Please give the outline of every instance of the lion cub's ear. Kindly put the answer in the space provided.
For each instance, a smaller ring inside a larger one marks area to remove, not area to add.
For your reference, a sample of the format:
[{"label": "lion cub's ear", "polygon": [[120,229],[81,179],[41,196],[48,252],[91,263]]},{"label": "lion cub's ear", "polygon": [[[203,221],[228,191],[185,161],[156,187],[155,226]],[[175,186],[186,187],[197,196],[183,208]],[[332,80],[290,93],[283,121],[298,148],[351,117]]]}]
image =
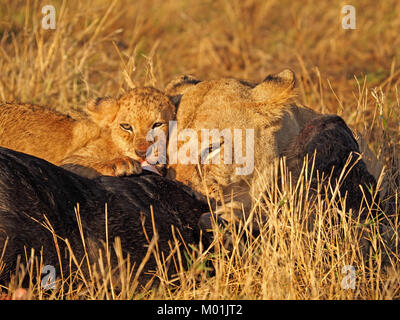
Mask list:
[{"label": "lion cub's ear", "polygon": [[115,99],[110,97],[105,97],[103,98],[96,98],[90,99],[87,103],[86,108],[87,112],[92,120],[97,124],[102,127],[109,126],[115,118],[119,109],[119,105]]},{"label": "lion cub's ear", "polygon": [[295,76],[294,72],[289,69],[285,69],[278,73],[268,75],[262,82],[252,89],[252,95],[255,100],[261,102],[267,102],[279,104],[284,103],[291,98],[293,98],[295,95],[294,89],[296,84]]}]

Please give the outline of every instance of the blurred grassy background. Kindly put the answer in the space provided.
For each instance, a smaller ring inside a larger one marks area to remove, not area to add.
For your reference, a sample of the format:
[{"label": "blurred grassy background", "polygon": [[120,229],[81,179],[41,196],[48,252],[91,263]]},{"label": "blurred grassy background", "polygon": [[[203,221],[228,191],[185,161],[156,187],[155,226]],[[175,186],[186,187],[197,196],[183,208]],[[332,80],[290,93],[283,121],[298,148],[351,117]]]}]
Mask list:
[{"label": "blurred grassy background", "polygon": [[[260,81],[268,74],[289,67],[297,73],[300,102],[318,110],[341,115],[348,123],[362,132],[380,157],[384,152],[380,149],[383,137],[381,129],[397,143],[399,128],[399,100],[397,89],[400,82],[399,58],[400,54],[400,3],[395,0],[376,1],[372,0],[353,1],[356,12],[356,30],[342,29],[342,7],[347,3],[343,1],[233,0],[206,1],[183,0],[170,1],[154,0],[35,1],[21,0],[1,0],[0,8],[0,100],[28,102],[49,105],[63,111],[82,108],[89,96],[117,95],[132,86],[151,85],[161,89],[176,75],[187,73],[206,79],[226,76]],[[43,5],[53,4],[56,9],[56,30],[46,30],[41,27]],[[370,92],[376,88],[375,98]]]},{"label": "blurred grassy background", "polygon": [[[267,74],[290,68],[296,72],[298,82],[298,101],[320,111],[339,114],[351,125],[365,134],[372,148],[388,169],[390,191],[396,195],[400,184],[398,158],[400,122],[400,97],[398,91],[400,80],[400,36],[400,2],[393,0],[378,1],[372,0],[345,1],[313,0],[296,1],[282,0],[173,0],[142,0],[46,1],[0,0],[0,101],[30,102],[51,106],[62,111],[79,110],[91,96],[116,95],[131,87],[150,84],[161,89],[175,76],[185,73],[204,79],[231,77],[261,81]],[[55,30],[44,30],[41,26],[43,5],[55,5],[57,25]],[[342,6],[350,4],[356,8],[356,30],[342,29]],[[397,294],[397,284],[391,292],[391,298]],[[396,275],[394,282],[400,281]],[[368,297],[375,297],[373,292]]]},{"label": "blurred grassy background", "polygon": [[[356,12],[356,30],[344,30],[341,25],[343,1],[232,0],[206,1],[179,0],[173,1],[152,0],[120,1],[97,0],[91,1],[28,1],[2,0],[0,4],[1,73],[0,78],[0,100],[18,99],[68,107],[83,102],[89,94],[100,95],[118,93],[124,86],[144,84],[153,85],[161,88],[173,77],[182,73],[190,73],[204,79],[225,76],[261,80],[269,73],[288,67],[292,68],[298,76],[303,102],[335,112],[344,107],[346,115],[354,106],[354,92],[358,92],[355,78],[372,86],[399,84],[398,60],[400,55],[400,5],[396,0],[376,1],[368,0],[354,1]],[[45,30],[41,28],[41,8],[49,3],[56,7],[57,30]]]}]

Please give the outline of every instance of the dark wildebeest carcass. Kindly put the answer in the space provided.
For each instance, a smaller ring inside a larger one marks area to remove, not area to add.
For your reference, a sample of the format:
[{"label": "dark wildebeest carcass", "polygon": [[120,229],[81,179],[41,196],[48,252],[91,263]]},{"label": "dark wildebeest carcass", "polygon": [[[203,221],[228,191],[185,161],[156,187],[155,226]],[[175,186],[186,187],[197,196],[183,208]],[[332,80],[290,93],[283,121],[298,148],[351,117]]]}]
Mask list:
[{"label": "dark wildebeest carcass", "polygon": [[[171,227],[175,228],[175,238],[182,242],[198,244],[200,235],[197,222],[202,213],[209,211],[209,206],[190,195],[190,190],[181,184],[152,173],[145,173],[139,176],[121,177],[102,176],[92,180],[77,175],[38,158],[0,147],[0,256],[5,248],[2,262],[6,265],[0,276],[0,282],[7,282],[15,270],[18,255],[25,261],[26,252],[29,258],[31,248],[35,248],[35,254],[43,258],[42,265],[54,266],[57,276],[60,276],[60,261],[65,276],[68,275],[70,260],[66,243],[63,239],[67,239],[78,262],[84,262],[82,268],[87,273],[85,250],[75,214],[75,208],[79,202],[79,212],[86,249],[91,263],[97,263],[99,256],[99,249],[104,250],[106,241],[105,204],[107,205],[108,236],[112,267],[117,266],[117,259],[113,246],[115,237],[119,237],[125,258],[129,254],[132,265],[140,266],[153,236],[153,225],[150,205],[153,209],[154,225],[158,234],[158,247],[167,257],[170,250],[168,242],[175,243]],[[140,277],[142,283],[152,277],[145,272],[156,269],[156,262],[152,254]],[[52,233],[41,224],[47,224],[46,218],[57,236],[58,250]],[[175,271],[171,262],[171,272]]]},{"label": "dark wildebeest carcass", "polygon": [[[287,167],[292,173],[295,181],[301,173],[304,158],[307,156],[309,161],[308,168],[309,172],[308,176],[312,176],[311,185],[311,190],[317,191],[319,183],[326,187],[329,180],[333,189],[339,181],[340,196],[343,197],[347,194],[345,204],[347,210],[352,209],[354,213],[362,209],[361,219],[367,218],[366,204],[371,205],[373,202],[378,200],[374,193],[377,187],[377,183],[374,177],[368,171],[365,163],[360,157],[360,151],[359,146],[352,132],[341,117],[334,115],[323,115],[313,120],[309,121],[292,142],[287,149]],[[320,180],[323,174],[325,180]],[[315,160],[313,157],[315,151]]]}]

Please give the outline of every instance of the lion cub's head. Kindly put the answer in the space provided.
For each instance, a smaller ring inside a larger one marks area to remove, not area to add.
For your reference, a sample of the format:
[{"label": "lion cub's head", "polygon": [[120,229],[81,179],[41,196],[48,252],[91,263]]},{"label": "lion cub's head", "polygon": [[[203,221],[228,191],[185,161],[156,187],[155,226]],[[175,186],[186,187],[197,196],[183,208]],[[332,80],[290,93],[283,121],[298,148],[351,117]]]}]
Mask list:
[{"label": "lion cub's head", "polygon": [[174,120],[176,110],[174,105],[168,97],[157,89],[150,87],[134,88],[118,98],[109,97],[93,99],[87,103],[87,111],[92,120],[101,127],[110,129],[113,142],[123,151],[126,156],[140,160],[151,159],[152,164],[159,155],[158,162],[165,165],[167,160],[162,157],[165,152],[161,155],[160,150],[167,142],[169,121]]}]

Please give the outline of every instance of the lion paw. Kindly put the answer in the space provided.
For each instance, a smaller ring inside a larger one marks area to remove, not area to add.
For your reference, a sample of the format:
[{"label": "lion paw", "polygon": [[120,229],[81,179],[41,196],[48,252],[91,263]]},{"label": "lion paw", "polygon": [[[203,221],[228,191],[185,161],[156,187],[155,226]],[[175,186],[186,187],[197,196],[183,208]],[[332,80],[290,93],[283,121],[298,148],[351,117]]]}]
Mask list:
[{"label": "lion paw", "polygon": [[140,174],[142,172],[142,168],[140,162],[129,157],[120,157],[122,158],[117,158],[110,161],[100,166],[97,170],[100,174],[104,175],[113,176],[127,176],[136,174]]}]

